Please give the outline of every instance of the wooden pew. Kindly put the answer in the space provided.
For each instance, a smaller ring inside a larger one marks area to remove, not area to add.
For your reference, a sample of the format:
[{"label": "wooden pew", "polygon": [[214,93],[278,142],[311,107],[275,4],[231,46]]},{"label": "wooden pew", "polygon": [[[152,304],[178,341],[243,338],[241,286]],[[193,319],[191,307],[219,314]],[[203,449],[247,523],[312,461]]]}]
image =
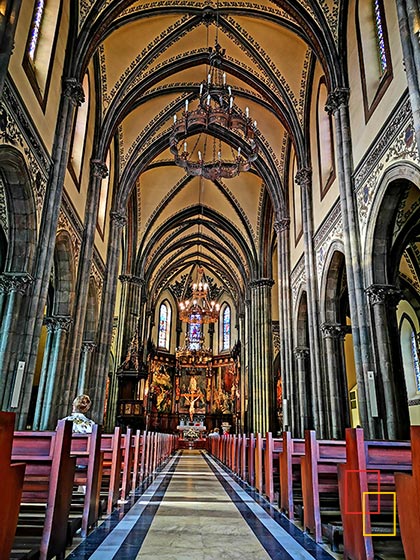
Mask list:
[{"label": "wooden pew", "polygon": [[[363,506],[363,492],[378,492],[378,473],[373,471],[379,471],[380,492],[395,492],[395,471],[411,472],[411,450],[409,442],[387,441],[364,441],[363,429],[346,429],[347,460],[345,464],[339,465],[339,479],[340,501],[343,517],[343,532],[345,557],[363,560],[373,560],[387,534],[393,532],[393,497],[388,495],[381,496],[379,501],[377,495],[370,495],[366,500],[366,510],[373,512],[365,517],[365,526],[363,531],[363,516],[353,512],[362,512]],[[388,552],[402,543],[394,536],[385,543]],[[373,534],[383,538],[373,540],[371,536],[363,536],[363,532],[367,535]],[[394,549],[393,554],[398,555],[399,551]],[[397,537],[400,530],[397,523]],[[381,512],[375,515],[375,511]]]},{"label": "wooden pew", "polygon": [[255,441],[254,434],[251,433],[249,437],[248,454],[248,464],[247,481],[252,488],[255,484]]},{"label": "wooden pew", "polygon": [[122,462],[122,472],[121,495],[121,500],[126,500],[129,494],[133,484],[132,479],[133,475],[135,442],[134,437],[130,428],[127,428],[126,433],[122,435],[121,440]]},{"label": "wooden pew", "polygon": [[262,495],[264,491],[264,466],[263,457],[265,450],[266,438],[262,437],[261,434],[257,433],[255,441],[255,487],[257,491]]},{"label": "wooden pew", "polygon": [[281,511],[291,520],[295,520],[296,508],[299,507],[301,512],[303,511],[302,506],[301,460],[305,452],[305,441],[302,439],[292,439],[290,432],[283,432],[283,441],[282,450],[279,455],[280,471],[280,498],[279,503]]},{"label": "wooden pew", "polygon": [[15,432],[13,442],[12,461],[26,462],[26,467],[22,498],[22,503],[27,505],[21,507],[18,526],[10,558],[26,558],[28,553],[22,551],[32,551],[41,560],[47,560],[54,557],[63,558],[67,539],[67,523],[69,515],[75,470],[76,459],[70,456],[72,432],[72,423],[61,419],[58,423],[56,432]]},{"label": "wooden pew", "polygon": [[406,560],[417,560],[419,555],[419,545],[418,540],[420,533],[420,426],[411,426],[412,475],[405,473],[396,473],[395,478],[397,495],[398,513],[401,536]]},{"label": "wooden pew", "polygon": [[322,525],[332,521],[341,521],[338,491],[338,464],[346,461],[346,447],[344,441],[332,441],[316,440],[315,431],[305,431],[305,453],[301,460],[301,470],[304,518],[304,529],[313,534],[316,542],[322,543]]},{"label": "wooden pew", "polygon": [[15,420],[15,414],[11,412],[0,412],[0,493],[2,505],[0,509],[0,558],[5,559],[9,558],[15,535],[19,512],[26,464],[21,463],[10,464],[11,458],[13,439]]},{"label": "wooden pew", "polygon": [[71,446],[71,455],[76,458],[76,469],[74,483],[76,487],[84,487],[85,491],[83,495],[73,492],[73,496],[70,517],[77,521],[77,514],[80,514],[80,524],[73,522],[72,533],[80,527],[83,539],[87,536],[89,528],[93,527],[97,523],[99,516],[100,494],[102,475],[103,452],[101,452],[101,427],[95,424],[92,429],[92,433],[86,434],[73,434]]},{"label": "wooden pew", "polygon": [[267,432],[265,440],[264,465],[264,482],[265,494],[269,502],[272,503],[275,501],[275,494],[279,492],[279,457],[283,447],[283,439],[273,438],[271,432]]},{"label": "wooden pew", "polygon": [[107,504],[106,509],[107,514],[109,515],[118,502],[120,494],[120,487],[122,464],[121,439],[121,431],[119,427],[116,427],[113,434],[102,434],[101,441],[101,451],[103,452],[102,475],[102,484],[101,493],[106,499]]},{"label": "wooden pew", "polygon": [[134,493],[139,484],[141,480],[140,476],[141,470],[141,462],[143,443],[143,437],[140,430],[137,430],[135,435],[133,437],[134,442],[133,465],[132,475],[131,482],[131,492]]}]

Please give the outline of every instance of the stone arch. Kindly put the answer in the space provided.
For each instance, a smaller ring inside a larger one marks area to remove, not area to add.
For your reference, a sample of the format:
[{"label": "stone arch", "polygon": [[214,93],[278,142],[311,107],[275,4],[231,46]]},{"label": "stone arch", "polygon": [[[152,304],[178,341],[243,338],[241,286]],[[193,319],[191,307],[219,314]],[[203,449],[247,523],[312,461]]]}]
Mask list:
[{"label": "stone arch", "polygon": [[384,436],[391,438],[403,438],[409,435],[409,413],[407,387],[403,368],[402,353],[397,318],[397,310],[401,300],[406,300],[412,296],[400,275],[400,268],[403,254],[413,239],[417,237],[420,231],[420,208],[417,202],[411,206],[407,219],[403,218],[410,191],[415,193],[420,183],[420,170],[415,164],[405,162],[395,164],[386,170],[379,183],[370,215],[366,241],[365,264],[366,289],[370,304],[372,334],[377,377],[377,386],[379,414],[383,418]]},{"label": "stone arch", "polygon": [[8,224],[8,231],[7,256],[4,268],[5,272],[24,272],[31,273],[34,265],[37,236],[37,229],[36,210],[33,189],[26,163],[23,156],[16,148],[9,146],[0,146],[0,178],[4,186],[7,210]]}]

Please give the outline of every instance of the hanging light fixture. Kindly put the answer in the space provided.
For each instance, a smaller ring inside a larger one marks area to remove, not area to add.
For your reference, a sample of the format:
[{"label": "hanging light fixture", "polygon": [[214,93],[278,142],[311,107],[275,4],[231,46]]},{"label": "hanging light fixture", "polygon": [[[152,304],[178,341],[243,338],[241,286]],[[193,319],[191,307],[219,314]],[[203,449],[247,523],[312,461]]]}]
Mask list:
[{"label": "hanging light fixture", "polygon": [[218,320],[220,308],[220,305],[213,300],[210,299],[209,286],[204,277],[204,269],[200,265],[197,269],[197,280],[192,285],[192,294],[191,298],[185,299],[179,302],[179,317],[181,321],[191,324],[214,323]]},{"label": "hanging light fixture", "polygon": [[[175,164],[185,169],[186,173],[191,176],[200,176],[211,180],[236,177],[241,171],[249,171],[257,158],[259,150],[257,122],[251,120],[248,106],[244,112],[236,108],[232,88],[227,84],[226,75],[222,68],[225,50],[220,47],[216,37],[215,48],[209,47],[209,70],[206,79],[199,85],[198,100],[198,107],[191,111],[188,97],[185,101],[185,107],[180,119],[176,113],[173,118],[173,129],[170,138],[170,150],[174,157]],[[236,136],[238,146],[236,152],[231,149],[231,155],[222,150],[221,139],[217,144],[216,136],[222,137],[232,134]],[[207,149],[207,137],[202,148],[199,142],[203,129],[214,137],[211,149]],[[200,135],[193,148],[189,151],[187,137],[199,132]]]}]

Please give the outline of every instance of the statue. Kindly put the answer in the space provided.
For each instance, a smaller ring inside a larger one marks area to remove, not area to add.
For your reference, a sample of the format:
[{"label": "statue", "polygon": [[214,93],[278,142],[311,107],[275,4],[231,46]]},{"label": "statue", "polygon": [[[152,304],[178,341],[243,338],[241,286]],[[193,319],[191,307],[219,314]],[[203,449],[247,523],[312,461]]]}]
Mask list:
[{"label": "statue", "polygon": [[193,394],[183,394],[183,395],[188,402],[189,406],[189,412],[190,420],[193,421],[194,414],[195,408],[195,402],[201,398],[201,391],[194,399],[192,395]]}]

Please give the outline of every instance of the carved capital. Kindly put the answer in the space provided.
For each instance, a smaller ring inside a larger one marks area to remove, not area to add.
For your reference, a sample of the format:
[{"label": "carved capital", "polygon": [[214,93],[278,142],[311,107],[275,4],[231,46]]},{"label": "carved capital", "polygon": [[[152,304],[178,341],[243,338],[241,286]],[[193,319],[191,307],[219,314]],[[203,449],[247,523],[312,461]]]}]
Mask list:
[{"label": "carved capital", "polygon": [[336,338],[336,339],[342,336],[342,328],[341,324],[337,323],[323,323],[321,326],[321,331],[324,338]]},{"label": "carved capital", "polygon": [[350,90],[347,88],[336,88],[335,90],[329,93],[325,107],[325,111],[329,114],[333,114],[340,109],[340,107],[348,105]]},{"label": "carved capital", "polygon": [[51,316],[49,317],[45,317],[43,322],[49,332],[56,332],[61,331],[68,332],[74,320],[69,316]]},{"label": "carved capital", "polygon": [[85,96],[83,90],[82,84],[75,78],[63,78],[63,93],[65,97],[67,97],[74,106],[80,106],[85,100]]},{"label": "carved capital", "polygon": [[84,341],[83,343],[82,341],[81,349],[82,353],[86,354],[87,353],[93,353],[97,345],[92,341]]},{"label": "carved capital", "polygon": [[0,275],[0,293],[8,294],[14,292],[24,295],[26,294],[28,289],[31,285],[33,283],[33,279],[31,275],[27,273],[11,273],[7,272]]},{"label": "carved capital", "polygon": [[95,177],[102,179],[106,178],[108,175],[108,169],[106,165],[103,161],[95,159],[91,159],[90,162],[90,168],[92,176]]},{"label": "carved capital", "polygon": [[392,285],[378,284],[371,284],[365,291],[369,299],[371,305],[381,304],[385,304],[388,308],[395,308],[403,296],[402,291]]},{"label": "carved capital", "polygon": [[309,166],[304,168],[300,168],[297,172],[295,176],[295,181],[301,188],[309,191],[311,189],[312,179],[312,170]]},{"label": "carved capital", "polygon": [[133,275],[125,274],[119,275],[119,279],[123,284],[127,283],[138,286],[142,287],[144,284],[144,279],[141,278]]},{"label": "carved capital", "polygon": [[115,227],[119,229],[123,228],[126,224],[127,223],[127,219],[125,213],[118,211],[111,211],[110,214],[111,221],[114,225]]},{"label": "carved capital", "polygon": [[275,221],[274,224],[274,230],[275,230],[277,234],[279,234],[284,231],[286,231],[290,229],[290,218],[282,218],[280,219]]},{"label": "carved capital", "polygon": [[267,278],[262,278],[251,281],[248,286],[252,289],[257,289],[263,287],[267,287],[271,288],[274,284],[275,283],[273,279]]},{"label": "carved capital", "polygon": [[309,348],[304,346],[298,346],[300,347],[295,347],[293,351],[294,355],[297,360],[301,360],[305,359],[309,357]]}]

